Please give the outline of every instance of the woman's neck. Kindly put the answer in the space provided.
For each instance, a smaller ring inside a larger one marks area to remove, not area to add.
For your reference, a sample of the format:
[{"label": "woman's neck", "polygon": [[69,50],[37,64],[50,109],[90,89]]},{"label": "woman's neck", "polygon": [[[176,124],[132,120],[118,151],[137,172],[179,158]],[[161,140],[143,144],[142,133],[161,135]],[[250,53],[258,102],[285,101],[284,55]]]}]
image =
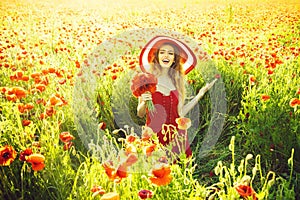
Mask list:
[{"label": "woman's neck", "polygon": [[168,88],[172,90],[176,89],[175,85],[174,85],[172,80],[168,73],[164,73],[160,74],[157,78],[158,78],[158,85]]},{"label": "woman's neck", "polygon": [[162,67],[160,76],[168,76],[169,68],[163,68]]}]

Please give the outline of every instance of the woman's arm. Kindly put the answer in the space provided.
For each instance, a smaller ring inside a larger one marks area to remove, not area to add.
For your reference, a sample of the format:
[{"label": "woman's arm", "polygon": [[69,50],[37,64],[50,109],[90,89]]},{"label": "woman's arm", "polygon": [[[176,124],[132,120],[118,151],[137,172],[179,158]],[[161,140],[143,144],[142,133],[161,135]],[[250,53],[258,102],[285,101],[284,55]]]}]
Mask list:
[{"label": "woman's arm", "polygon": [[189,102],[185,105],[183,106],[180,116],[182,116],[182,117],[186,115],[198,102],[204,95],[214,84],[218,79],[214,79],[211,83],[206,84],[203,88],[201,88],[197,95]]},{"label": "woman's arm", "polygon": [[139,97],[138,102],[139,102],[137,108],[137,116],[141,118],[145,116],[144,115],[146,114],[146,106],[145,101],[141,100],[141,97]]},{"label": "woman's arm", "polygon": [[141,97],[138,98],[137,115],[141,118],[144,117],[146,113],[146,101],[148,100],[152,100],[152,96],[150,92],[147,92],[143,94],[142,93]]}]

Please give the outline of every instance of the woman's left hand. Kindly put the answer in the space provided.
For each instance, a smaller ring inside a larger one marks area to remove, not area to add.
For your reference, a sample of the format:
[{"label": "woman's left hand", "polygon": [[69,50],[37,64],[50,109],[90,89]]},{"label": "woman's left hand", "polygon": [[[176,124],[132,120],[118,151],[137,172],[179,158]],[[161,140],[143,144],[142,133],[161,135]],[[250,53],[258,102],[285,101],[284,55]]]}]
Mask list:
[{"label": "woman's left hand", "polygon": [[204,95],[211,87],[212,89],[212,87],[218,79],[216,77],[212,82],[208,83],[202,88],[200,90],[196,96],[196,97],[193,98],[190,102],[183,106],[181,113],[180,111],[180,116],[185,116],[197,103]]},{"label": "woman's left hand", "polygon": [[208,83],[202,88],[200,89],[199,94],[201,96],[203,96],[211,87],[212,89],[212,87],[218,79],[214,79],[212,82]]}]

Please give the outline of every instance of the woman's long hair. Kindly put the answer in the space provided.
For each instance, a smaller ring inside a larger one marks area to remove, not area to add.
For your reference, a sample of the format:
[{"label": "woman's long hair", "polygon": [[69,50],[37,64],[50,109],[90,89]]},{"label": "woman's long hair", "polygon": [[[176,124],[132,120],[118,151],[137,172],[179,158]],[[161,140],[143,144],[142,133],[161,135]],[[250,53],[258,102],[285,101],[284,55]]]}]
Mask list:
[{"label": "woman's long hair", "polygon": [[[179,94],[178,98],[179,102],[178,108],[182,109],[183,104],[184,106],[185,95],[184,78],[184,73],[183,68],[180,62],[180,54],[179,50],[177,46],[171,43],[163,43],[156,51],[154,55],[155,55],[150,70],[155,76],[159,76],[161,74],[162,68],[159,63],[158,56],[160,48],[165,45],[170,45],[174,50],[174,60],[175,62],[171,65],[169,70],[168,73],[171,79]],[[179,113],[182,111],[178,109]]]}]

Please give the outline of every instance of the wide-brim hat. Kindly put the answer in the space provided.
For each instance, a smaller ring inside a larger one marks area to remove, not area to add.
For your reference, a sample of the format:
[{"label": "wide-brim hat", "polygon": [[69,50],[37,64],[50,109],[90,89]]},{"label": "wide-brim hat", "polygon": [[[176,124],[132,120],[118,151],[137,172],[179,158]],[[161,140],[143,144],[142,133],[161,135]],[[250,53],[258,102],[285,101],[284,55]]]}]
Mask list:
[{"label": "wide-brim hat", "polygon": [[193,52],[187,45],[180,41],[176,39],[166,36],[157,36],[153,38],[145,45],[140,54],[139,61],[140,67],[143,72],[149,72],[151,64],[153,60],[155,55],[154,55],[158,48],[165,43],[169,43],[177,46],[177,47],[179,51],[180,61],[182,65],[184,73],[185,74],[189,73],[196,65],[197,63],[197,59],[194,53]]}]

